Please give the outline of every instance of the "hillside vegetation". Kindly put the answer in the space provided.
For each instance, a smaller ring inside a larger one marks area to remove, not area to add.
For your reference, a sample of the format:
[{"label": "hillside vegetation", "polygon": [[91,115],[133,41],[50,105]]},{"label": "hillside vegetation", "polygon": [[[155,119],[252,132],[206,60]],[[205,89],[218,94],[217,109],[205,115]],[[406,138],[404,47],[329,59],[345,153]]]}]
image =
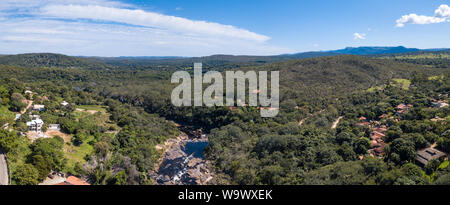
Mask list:
[{"label": "hillside vegetation", "polygon": [[50,67],[73,68],[80,68],[99,69],[105,67],[102,63],[96,62],[82,58],[77,58],[59,54],[45,53],[29,53],[31,54],[9,55],[0,56],[0,65],[11,65],[27,67]]}]

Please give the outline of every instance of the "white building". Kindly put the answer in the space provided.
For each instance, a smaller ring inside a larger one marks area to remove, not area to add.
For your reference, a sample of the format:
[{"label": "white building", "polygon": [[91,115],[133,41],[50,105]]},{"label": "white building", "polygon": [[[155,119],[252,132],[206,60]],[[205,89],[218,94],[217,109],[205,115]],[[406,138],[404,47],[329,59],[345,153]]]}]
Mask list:
[{"label": "white building", "polygon": [[64,100],[61,104],[62,106],[66,106],[70,104],[69,103],[65,101]]},{"label": "white building", "polygon": [[45,106],[43,105],[33,105],[32,110],[35,111],[44,111],[45,110]]},{"label": "white building", "polygon": [[449,105],[449,104],[443,101],[435,101],[437,102],[432,102],[433,106],[437,107],[438,108],[442,108],[450,106]]},{"label": "white building", "polygon": [[34,131],[39,132],[41,131],[44,124],[44,122],[40,119],[36,119],[26,123],[27,126],[29,127],[30,131]]},{"label": "white building", "polygon": [[49,124],[48,129],[49,130],[53,130],[60,131],[60,125],[58,124]]},{"label": "white building", "polygon": [[29,118],[33,120],[34,119],[40,119],[40,116],[38,115],[34,115],[31,114],[30,113]]}]

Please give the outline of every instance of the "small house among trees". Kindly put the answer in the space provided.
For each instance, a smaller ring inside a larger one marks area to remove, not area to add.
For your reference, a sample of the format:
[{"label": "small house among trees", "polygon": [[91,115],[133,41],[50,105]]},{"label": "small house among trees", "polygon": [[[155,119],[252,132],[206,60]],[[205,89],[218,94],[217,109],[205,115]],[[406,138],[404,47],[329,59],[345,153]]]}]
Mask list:
[{"label": "small house among trees", "polygon": [[433,148],[427,148],[425,149],[417,152],[416,162],[417,161],[421,166],[425,167],[428,163],[429,162],[434,159],[441,159],[446,157],[447,156],[446,153],[445,153]]},{"label": "small house among trees", "polygon": [[60,131],[60,125],[58,124],[49,124],[48,129],[49,130],[53,130]]},{"label": "small house among trees", "polygon": [[33,105],[32,110],[35,111],[44,111],[45,110],[45,106],[43,105]]}]

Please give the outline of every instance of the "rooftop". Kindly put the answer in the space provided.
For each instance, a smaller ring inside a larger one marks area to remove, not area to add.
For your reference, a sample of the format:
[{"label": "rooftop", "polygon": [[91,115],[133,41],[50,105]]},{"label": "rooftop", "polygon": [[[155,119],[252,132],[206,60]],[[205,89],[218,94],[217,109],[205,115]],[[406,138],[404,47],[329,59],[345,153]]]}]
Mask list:
[{"label": "rooftop", "polygon": [[426,148],[426,149],[418,151],[417,154],[416,160],[422,164],[425,165],[430,161],[434,159],[437,159],[446,156],[446,153],[445,153],[433,148]]},{"label": "rooftop", "polygon": [[35,119],[37,120],[33,120],[31,121],[26,123],[27,126],[30,126],[39,124],[43,124],[44,122],[40,119]]},{"label": "rooftop", "polygon": [[74,176],[69,176],[65,181],[60,183],[54,185],[90,185],[90,184],[83,180]]},{"label": "rooftop", "polygon": [[375,131],[371,134],[374,134],[370,137],[375,140],[378,139],[383,138],[385,135],[379,132]]}]

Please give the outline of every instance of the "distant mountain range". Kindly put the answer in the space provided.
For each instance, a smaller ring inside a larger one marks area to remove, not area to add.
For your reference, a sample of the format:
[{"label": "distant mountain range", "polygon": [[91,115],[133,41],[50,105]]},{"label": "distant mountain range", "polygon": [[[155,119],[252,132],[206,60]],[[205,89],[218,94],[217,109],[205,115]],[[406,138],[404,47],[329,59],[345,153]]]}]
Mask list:
[{"label": "distant mountain range", "polygon": [[135,66],[147,64],[165,64],[163,63],[182,65],[188,65],[194,62],[202,62],[211,66],[217,65],[243,63],[249,65],[255,65],[265,63],[276,62],[284,60],[300,59],[320,57],[340,55],[348,55],[371,56],[388,55],[408,53],[418,53],[429,52],[450,51],[450,49],[445,48],[427,49],[408,48],[401,46],[396,47],[348,47],[344,49],[327,51],[319,51],[305,52],[293,54],[288,54],[269,56],[259,56],[237,55],[216,55],[200,57],[129,57],[107,58],[100,59],[107,64],[121,66]]},{"label": "distant mountain range", "polygon": [[[338,55],[346,54],[353,55],[369,55],[390,54],[407,53],[421,51],[435,51],[450,50],[447,48],[419,49],[415,48],[407,48],[403,46],[399,46],[395,47],[348,47],[344,49],[324,51],[315,51],[303,52],[291,54],[287,54],[268,56],[260,56],[238,55],[214,55],[202,57],[197,57],[198,58],[205,58],[232,57],[239,58],[246,57],[244,58],[252,57],[256,57],[260,58],[262,57],[266,57],[297,58],[305,58],[325,56]],[[127,59],[139,59],[158,60],[177,59],[196,58],[196,57],[166,56],[139,56],[141,57],[126,56],[116,57],[118,58]]]},{"label": "distant mountain range", "polygon": [[312,57],[327,56],[347,54],[352,55],[373,55],[390,54],[409,53],[421,51],[427,51],[431,52],[433,51],[437,51],[450,50],[447,48],[421,49],[413,48],[408,48],[401,46],[397,46],[399,47],[348,47],[344,49],[337,50],[323,51],[311,52],[307,52],[292,54],[288,54],[284,56],[289,56],[298,58],[307,57]]},{"label": "distant mountain range", "polygon": [[128,56],[112,58],[103,58],[101,59],[110,62],[114,61],[115,62],[126,59],[127,60],[150,61],[159,62],[172,61],[177,62],[192,61],[201,62],[216,61],[239,62],[270,62],[282,60],[297,59],[311,58],[318,57],[340,55],[359,55],[363,56],[372,55],[382,55],[395,54],[419,52],[432,52],[450,50],[450,49],[446,48],[421,49],[413,48],[407,48],[403,46],[398,46],[396,47],[348,47],[344,49],[337,50],[321,51],[316,51],[304,52],[292,54],[287,54],[268,56],[233,55],[215,55],[200,57],[186,57],[172,56],[160,57],[150,56],[136,57]]},{"label": "distant mountain range", "polygon": [[405,53],[420,51],[420,49],[412,48],[408,48],[401,46],[397,46],[399,47],[348,47],[344,49],[332,51],[329,51],[333,53],[345,54],[362,55],[383,54]]}]

